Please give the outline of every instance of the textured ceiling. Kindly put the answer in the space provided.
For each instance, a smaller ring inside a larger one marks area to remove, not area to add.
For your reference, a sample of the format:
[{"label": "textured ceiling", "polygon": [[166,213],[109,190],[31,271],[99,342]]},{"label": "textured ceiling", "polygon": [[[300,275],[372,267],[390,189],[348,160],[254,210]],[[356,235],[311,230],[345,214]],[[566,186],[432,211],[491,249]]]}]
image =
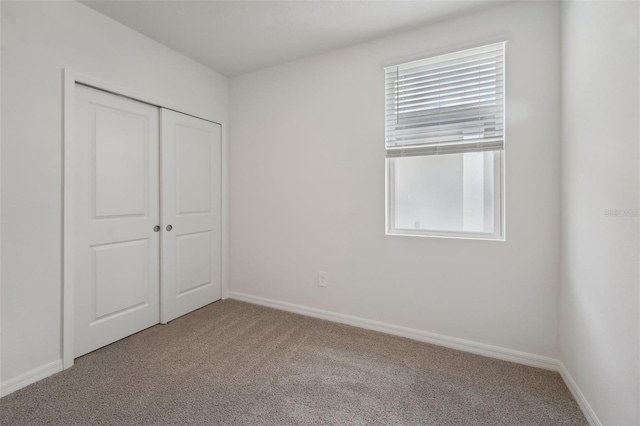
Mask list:
[{"label": "textured ceiling", "polygon": [[358,43],[468,10],[499,2],[494,0],[453,1],[297,1],[112,1],[81,1],[87,6],[227,76],[233,76]]}]

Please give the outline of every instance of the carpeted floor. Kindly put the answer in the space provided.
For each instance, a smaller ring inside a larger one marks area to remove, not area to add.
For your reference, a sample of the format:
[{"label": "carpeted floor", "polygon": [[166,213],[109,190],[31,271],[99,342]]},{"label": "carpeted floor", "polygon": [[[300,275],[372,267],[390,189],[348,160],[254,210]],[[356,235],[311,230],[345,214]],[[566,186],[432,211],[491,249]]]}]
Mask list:
[{"label": "carpeted floor", "polygon": [[0,399],[0,425],[42,425],[119,424],[170,425],[205,424],[256,425],[375,424],[398,425],[587,425],[586,420],[557,373],[496,360],[388,335],[292,314],[227,299],[208,306],[165,325],[156,326],[77,359],[74,367]]}]

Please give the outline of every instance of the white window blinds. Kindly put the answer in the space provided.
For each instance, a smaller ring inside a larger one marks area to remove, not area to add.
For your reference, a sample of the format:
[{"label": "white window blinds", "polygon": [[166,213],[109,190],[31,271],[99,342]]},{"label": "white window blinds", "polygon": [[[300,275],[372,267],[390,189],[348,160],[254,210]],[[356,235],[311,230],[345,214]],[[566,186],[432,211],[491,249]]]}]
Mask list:
[{"label": "white window blinds", "polygon": [[385,68],[386,78],[386,148],[388,157],[498,150],[504,149],[504,42],[503,42]]}]

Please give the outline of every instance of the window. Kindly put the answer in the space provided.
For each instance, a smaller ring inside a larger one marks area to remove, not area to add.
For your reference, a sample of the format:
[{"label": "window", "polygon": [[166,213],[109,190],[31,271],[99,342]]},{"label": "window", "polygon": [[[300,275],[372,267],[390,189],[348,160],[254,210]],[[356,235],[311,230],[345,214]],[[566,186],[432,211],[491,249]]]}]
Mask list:
[{"label": "window", "polygon": [[480,47],[385,68],[386,82],[386,118],[387,228],[389,234],[494,239],[503,239],[504,211],[502,176],[504,157],[504,42]]}]

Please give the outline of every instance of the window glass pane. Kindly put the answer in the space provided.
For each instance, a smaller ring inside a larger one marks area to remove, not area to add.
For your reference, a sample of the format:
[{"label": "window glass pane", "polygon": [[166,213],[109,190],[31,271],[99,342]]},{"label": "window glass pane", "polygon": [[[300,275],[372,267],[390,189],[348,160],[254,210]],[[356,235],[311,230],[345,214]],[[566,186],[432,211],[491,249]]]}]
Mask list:
[{"label": "window glass pane", "polygon": [[390,159],[391,182],[390,191],[393,213],[391,226],[400,231],[423,231],[494,234],[499,232],[499,219],[495,215],[499,214],[500,190],[500,151],[406,157]]}]

